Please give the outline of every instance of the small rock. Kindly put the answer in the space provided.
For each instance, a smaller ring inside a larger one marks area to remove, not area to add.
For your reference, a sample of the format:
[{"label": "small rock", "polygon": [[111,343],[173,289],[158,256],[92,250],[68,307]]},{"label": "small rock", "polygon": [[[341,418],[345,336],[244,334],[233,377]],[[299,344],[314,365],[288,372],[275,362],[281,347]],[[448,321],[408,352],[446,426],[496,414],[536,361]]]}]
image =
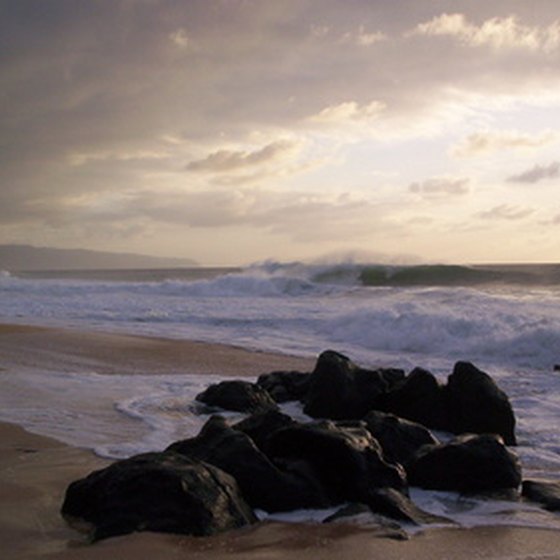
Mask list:
[{"label": "small rock", "polygon": [[280,403],[297,400],[304,400],[308,390],[311,377],[309,373],[303,373],[295,371],[278,371],[258,376],[257,384],[266,390],[277,403]]},{"label": "small rock", "polygon": [[378,488],[371,491],[368,501],[368,505],[372,512],[380,514],[396,520],[412,523],[416,525],[440,523],[452,523],[449,519],[423,511],[406,496],[400,492],[392,488]]},{"label": "small rock", "polygon": [[556,482],[540,480],[524,480],[522,486],[522,495],[532,501],[542,504],[545,509],[549,511],[560,511],[560,482]]},{"label": "small rock", "polygon": [[224,381],[217,384],[210,385],[205,391],[196,396],[196,400],[205,404],[211,407],[216,407],[231,411],[252,413],[264,410],[277,409],[277,405],[265,389],[253,383],[239,380],[234,380],[230,381]]}]

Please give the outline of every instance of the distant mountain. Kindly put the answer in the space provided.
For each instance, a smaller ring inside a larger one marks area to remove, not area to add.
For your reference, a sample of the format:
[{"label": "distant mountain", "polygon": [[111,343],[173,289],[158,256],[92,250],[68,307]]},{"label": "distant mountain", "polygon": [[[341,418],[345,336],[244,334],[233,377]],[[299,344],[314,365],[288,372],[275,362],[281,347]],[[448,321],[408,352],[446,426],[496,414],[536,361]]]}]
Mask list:
[{"label": "distant mountain", "polygon": [[118,269],[165,268],[175,268],[196,266],[196,262],[190,259],[166,258],[148,256],[130,253],[117,253],[75,249],[60,249],[22,245],[0,245],[0,270],[16,271],[49,270]]}]

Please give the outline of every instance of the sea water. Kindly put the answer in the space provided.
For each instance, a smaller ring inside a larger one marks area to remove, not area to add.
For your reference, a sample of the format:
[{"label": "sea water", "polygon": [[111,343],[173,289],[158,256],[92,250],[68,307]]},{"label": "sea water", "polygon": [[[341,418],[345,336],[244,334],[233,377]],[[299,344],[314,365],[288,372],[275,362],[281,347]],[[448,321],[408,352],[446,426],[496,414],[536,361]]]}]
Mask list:
[{"label": "sea water", "polygon": [[[491,375],[509,396],[517,418],[517,451],[523,466],[524,477],[560,478],[560,373],[553,370],[560,361],[560,266],[440,267],[399,267],[351,265],[323,266],[269,263],[244,269],[201,269],[19,273],[4,271],[0,276],[0,322],[50,325],[214,342],[303,356],[315,355],[328,348],[343,352],[361,365],[430,369],[444,382],[457,360],[468,360]],[[26,371],[0,376],[0,420],[9,421],[76,446],[87,447],[104,457],[120,458],[144,451],[161,450],[174,440],[196,435],[208,416],[202,413],[193,397],[220,377],[174,375],[104,375],[85,370],[68,373],[52,371]],[[413,490],[413,498],[430,511],[452,517],[463,525],[498,523],[560,527],[560,517],[525,503],[484,501],[443,493]],[[301,407],[290,402],[288,412],[302,419]]]}]

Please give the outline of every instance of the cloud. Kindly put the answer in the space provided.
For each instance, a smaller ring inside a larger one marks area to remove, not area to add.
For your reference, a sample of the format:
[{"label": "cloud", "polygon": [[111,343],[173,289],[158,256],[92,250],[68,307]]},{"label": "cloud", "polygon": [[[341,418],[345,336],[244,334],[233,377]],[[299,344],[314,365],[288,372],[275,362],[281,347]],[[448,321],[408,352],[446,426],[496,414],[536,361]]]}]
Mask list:
[{"label": "cloud", "polygon": [[498,220],[515,221],[524,219],[534,213],[534,209],[530,208],[522,208],[506,204],[502,204],[494,207],[486,211],[480,212],[476,216],[484,220]]},{"label": "cloud", "polygon": [[536,149],[553,142],[558,139],[558,135],[552,131],[545,131],[536,135],[525,134],[514,131],[486,131],[469,135],[450,150],[450,154],[456,157],[468,157],[483,156],[498,151],[507,149],[526,150]]},{"label": "cloud", "polygon": [[344,33],[339,41],[342,43],[353,44],[362,47],[369,47],[377,43],[387,40],[387,36],[383,33],[379,31],[366,31],[365,26],[360,25],[357,31]]},{"label": "cloud", "polygon": [[537,165],[530,169],[516,175],[511,176],[506,180],[513,183],[520,183],[533,184],[543,180],[554,179],[560,177],[560,162],[554,162],[545,166]]},{"label": "cloud", "polygon": [[184,28],[179,28],[169,34],[169,38],[174,45],[180,48],[186,48],[190,46],[191,41],[187,33]]},{"label": "cloud", "polygon": [[219,150],[210,154],[204,158],[190,162],[185,168],[189,171],[195,172],[216,173],[228,173],[234,171],[251,168],[265,164],[274,163],[292,156],[299,151],[299,144],[293,141],[287,140],[280,140],[253,151],[229,150]]},{"label": "cloud", "polygon": [[308,122],[323,124],[340,124],[363,121],[379,117],[386,108],[385,102],[374,100],[369,103],[361,105],[355,101],[350,101],[344,102],[334,105],[327,106],[318,113],[308,118]]},{"label": "cloud", "polygon": [[530,27],[519,22],[518,18],[514,16],[504,17],[496,17],[486,20],[478,26],[468,21],[464,14],[456,13],[450,14],[444,13],[427,22],[418,25],[410,35],[443,36],[454,37],[465,45],[475,47],[488,46],[496,50],[509,49],[522,49],[533,51],[551,52],[557,49],[560,44],[560,21],[556,21],[545,27]]},{"label": "cloud", "polygon": [[470,182],[468,178],[462,177],[455,178],[451,177],[435,177],[422,182],[415,182],[409,185],[409,191],[413,193],[421,195],[425,197],[460,196],[469,193],[470,189],[469,184]]},{"label": "cloud", "polygon": [[69,210],[72,205],[72,215],[81,217],[75,225],[84,228],[96,225],[103,230],[110,230],[114,225],[121,229],[127,229],[140,223],[150,230],[174,228],[225,231],[234,228],[247,228],[253,231],[252,235],[271,234],[302,243],[330,243],[361,238],[376,231],[385,234],[398,228],[371,200],[348,193],[337,195],[307,191],[297,193],[258,188],[240,187],[236,188],[209,188],[203,191],[158,191],[156,197],[151,190],[94,198],[89,197],[67,201],[66,206]]},{"label": "cloud", "polygon": [[93,162],[113,161],[126,162],[130,161],[135,162],[143,160],[160,160],[169,157],[169,153],[161,151],[151,150],[117,151],[113,152],[104,150],[99,151],[85,152],[76,152],[69,154],[68,159],[71,165],[78,166]]}]

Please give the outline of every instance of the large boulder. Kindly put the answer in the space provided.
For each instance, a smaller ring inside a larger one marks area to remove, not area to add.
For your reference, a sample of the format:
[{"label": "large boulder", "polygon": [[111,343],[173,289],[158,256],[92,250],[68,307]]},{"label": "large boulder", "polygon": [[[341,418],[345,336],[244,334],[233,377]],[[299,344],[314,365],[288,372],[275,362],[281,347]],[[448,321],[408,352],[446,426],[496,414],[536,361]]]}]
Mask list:
[{"label": "large boulder", "polygon": [[251,413],[264,410],[277,409],[277,405],[265,389],[253,383],[239,380],[230,380],[211,385],[204,391],[196,396],[196,400],[205,404],[210,407],[221,408],[229,411],[233,411]]},{"label": "large boulder", "polygon": [[352,419],[361,419],[371,410],[377,407],[380,397],[399,381],[404,378],[404,371],[395,369],[388,369],[368,370],[358,367],[348,357],[333,351],[329,350],[322,353],[319,357],[310,378],[309,387],[305,400],[304,412],[314,418],[321,418],[337,420]]},{"label": "large boulder", "polygon": [[171,444],[167,449],[194,460],[203,461],[219,468],[235,478],[245,499],[251,506],[270,512],[288,511],[302,508],[325,507],[329,502],[321,487],[313,478],[305,477],[304,473],[280,471],[258,448],[248,435],[236,429],[230,428],[221,416],[212,416],[196,437]]},{"label": "large boulder", "polygon": [[453,372],[449,377],[446,389],[446,393],[449,415],[449,429],[454,433],[492,433],[500,435],[507,445],[516,445],[515,428],[515,419],[512,407],[506,394],[500,389],[489,375],[481,371],[469,362],[457,362],[455,366]]},{"label": "large boulder", "polygon": [[486,434],[482,435],[463,435],[443,444],[425,446],[419,450],[415,457],[407,466],[409,484],[428,489],[457,491],[467,493],[485,492],[509,488],[518,488],[521,482],[521,469],[518,459],[504,444],[500,436]]},{"label": "large boulder", "polygon": [[391,465],[384,460],[380,446],[360,422],[335,424],[331,421],[321,421],[308,424],[300,424],[283,428],[272,435],[267,443],[270,457],[276,462],[280,460],[288,464],[292,462],[303,462],[309,465],[327,492],[331,502],[335,504],[347,501],[365,502],[371,487],[393,487],[399,489],[406,489],[406,474],[400,465]]},{"label": "large boulder", "polygon": [[257,380],[257,384],[266,390],[277,403],[281,403],[296,400],[304,400],[308,390],[311,377],[309,373],[305,373],[294,371],[278,371],[270,373],[262,374]]},{"label": "large boulder", "polygon": [[242,498],[236,482],[231,476],[212,466],[171,453],[147,453],[117,462],[82,479],[74,482],[67,489],[61,513],[72,524],[77,521],[91,523],[93,540],[139,531],[173,532],[197,536],[211,535],[222,531],[243,527],[256,521],[253,511]]},{"label": "large boulder", "polygon": [[560,482],[547,481],[541,480],[528,480],[523,480],[522,489],[522,495],[529,500],[539,503],[546,509],[550,511],[560,511]]},{"label": "large boulder", "polygon": [[383,450],[385,458],[390,462],[395,462],[405,465],[411,460],[419,449],[424,445],[431,445],[440,443],[429,430],[420,424],[398,417],[394,415],[377,411],[371,411],[364,419],[365,424],[367,429],[380,444]]},{"label": "large boulder", "polygon": [[432,429],[446,429],[448,424],[444,390],[434,375],[430,372],[421,368],[416,368],[384,396],[379,408],[384,411],[420,424]]}]

